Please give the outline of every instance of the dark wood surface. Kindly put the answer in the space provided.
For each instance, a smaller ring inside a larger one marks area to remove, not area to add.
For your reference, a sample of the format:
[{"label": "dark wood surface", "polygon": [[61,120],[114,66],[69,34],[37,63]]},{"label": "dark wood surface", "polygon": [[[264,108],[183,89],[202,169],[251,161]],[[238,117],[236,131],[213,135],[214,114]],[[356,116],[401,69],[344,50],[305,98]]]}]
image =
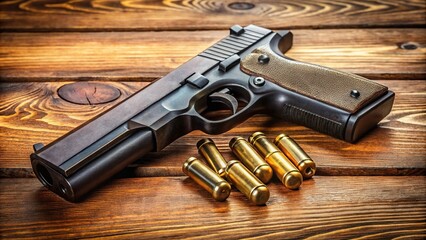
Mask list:
[{"label": "dark wood surface", "polygon": [[[220,150],[229,158],[233,157],[228,147],[228,142],[233,136],[240,135],[247,137],[255,131],[262,130],[271,138],[284,131],[295,138],[319,165],[319,173],[325,175],[424,175],[426,166],[426,150],[425,146],[426,132],[424,131],[426,100],[426,85],[423,80],[377,80],[398,93],[395,102],[392,113],[385,120],[380,123],[379,127],[356,144],[347,143],[319,133],[302,126],[287,122],[264,115],[256,115],[229,132],[213,137]],[[18,174],[31,175],[31,165],[27,159],[32,150],[32,144],[36,142],[48,143],[52,141],[108,108],[112,104],[90,105],[79,105],[68,102],[60,98],[57,93],[59,88],[70,83],[66,82],[55,83],[51,82],[34,82],[30,83],[1,83],[3,93],[0,97],[3,117],[3,133],[0,137],[3,146],[0,153],[0,172],[4,177]],[[197,141],[207,135],[199,131],[194,131],[171,144],[161,152],[150,154],[137,164],[136,174],[140,176],[173,175],[182,175],[181,165],[187,157],[198,155],[195,146]],[[119,89],[122,95],[117,102],[147,84],[143,82],[108,82],[109,86]],[[22,149],[18,153],[15,149]]]},{"label": "dark wood surface", "polygon": [[[198,0],[194,1],[67,1],[27,0],[29,1],[0,1],[0,239],[37,238],[43,239],[94,238],[212,238],[223,239],[250,238],[295,239],[306,238],[325,239],[362,237],[367,238],[422,239],[426,238],[426,14],[425,1],[223,1]],[[195,131],[177,140],[161,152],[149,154],[77,204],[66,202],[43,188],[32,172],[29,157],[34,143],[52,141],[175,68],[226,35],[228,27],[234,24],[255,24],[275,29],[291,29],[294,35],[294,46],[286,55],[299,60],[315,63],[362,75],[387,86],[397,94],[393,110],[372,132],[356,144],[345,143],[301,126],[258,114],[226,133],[214,137]],[[276,179],[268,185],[272,195],[266,206],[254,206],[239,192],[233,191],[229,199],[223,203],[215,202],[208,193],[181,173],[181,164],[190,156],[198,156],[195,144],[202,137],[212,137],[227,159],[235,158],[228,148],[229,139],[238,135],[245,137],[256,131],[264,131],[270,139],[282,132],[289,134],[308,152],[318,165],[317,175],[311,180],[305,181],[299,191],[286,190]],[[65,93],[68,102],[59,96],[58,91],[63,86],[72,88],[75,94]],[[94,86],[102,90],[94,94]]]},{"label": "dark wood surface", "polygon": [[[1,81],[65,81],[69,80],[150,81],[166,74],[222,38],[228,34],[227,30],[221,31],[172,31],[150,32],[82,32],[17,33],[6,32],[0,33]],[[394,28],[390,29],[380,28],[376,29],[353,29],[293,30],[294,36],[293,48],[286,55],[301,61],[312,62],[326,66],[352,72],[373,79],[426,79],[426,65],[424,58],[426,40],[426,28]],[[410,50],[402,48],[407,44],[418,49]]]},{"label": "dark wood surface", "polygon": [[3,191],[0,197],[1,205],[2,237],[43,238],[63,239],[68,238],[89,238],[93,237],[108,238],[159,238],[163,237],[180,238],[184,237],[226,239],[230,238],[257,237],[278,239],[287,238],[298,239],[312,237],[317,239],[344,238],[359,236],[370,238],[390,238],[403,236],[407,239],[420,239],[426,235],[426,203],[424,195],[426,191],[425,176],[318,176],[305,182],[299,191],[286,190],[279,182],[275,181],[269,184],[271,197],[266,206],[251,205],[241,193],[233,191],[227,201],[218,203],[206,192],[187,177],[164,177],[115,179],[80,203],[74,204],[62,201],[43,188],[38,188],[38,181],[32,178],[0,179]]},{"label": "dark wood surface", "polygon": [[269,28],[343,28],[366,27],[401,27],[424,26],[425,22],[426,4],[423,0],[389,1],[378,1],[364,0],[355,2],[347,0],[335,1],[331,0],[311,1],[272,0],[228,1],[203,0],[185,1],[112,1],[102,0],[98,1],[84,0],[79,1],[67,0],[58,2],[42,0],[20,0],[16,1],[6,1],[0,5],[2,9],[0,19],[4,29],[12,31],[49,31],[54,30],[67,31],[142,30],[178,30],[225,29],[234,24],[246,25],[255,23]]}]

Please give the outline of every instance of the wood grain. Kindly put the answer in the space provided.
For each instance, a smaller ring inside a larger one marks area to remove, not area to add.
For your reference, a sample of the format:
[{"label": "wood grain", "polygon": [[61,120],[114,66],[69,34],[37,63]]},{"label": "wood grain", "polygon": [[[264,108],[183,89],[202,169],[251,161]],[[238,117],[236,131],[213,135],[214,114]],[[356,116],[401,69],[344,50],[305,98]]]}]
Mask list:
[{"label": "wood grain", "polygon": [[[426,171],[426,86],[425,81],[419,80],[383,81],[378,81],[396,92],[396,100],[391,114],[378,125],[380,126],[356,144],[350,144],[316,132],[307,128],[263,115],[255,116],[228,132],[217,136],[209,136],[213,138],[228,160],[234,157],[228,147],[228,141],[234,136],[241,135],[245,137],[256,131],[264,131],[271,139],[280,133],[285,132],[296,139],[299,143],[318,164],[318,175],[424,175]],[[3,91],[0,95],[0,121],[2,125],[0,129],[0,176],[31,176],[29,156],[32,151],[31,145],[39,142],[49,143],[85,121],[100,113],[119,101],[106,104],[88,106],[76,105],[60,99],[57,95],[57,89],[69,82],[45,83],[37,83],[2,83],[0,87]],[[208,136],[198,130],[187,135],[176,141],[159,153],[148,154],[142,161],[134,165],[135,169],[127,174],[139,176],[159,176],[182,175],[181,164],[189,157],[198,155],[194,144],[201,138]],[[112,86],[119,89],[122,93],[120,100],[132,93],[146,85],[146,83],[130,82],[108,82]]]},{"label": "wood grain", "polygon": [[62,99],[72,103],[86,105],[91,105],[102,104],[114,101],[120,97],[121,93],[118,89],[113,86],[101,83],[95,82],[76,82],[61,86],[57,91],[59,97],[63,98]]},{"label": "wood grain", "polygon": [[[59,83],[31,83],[27,84],[11,83],[7,84],[3,83],[0,87],[1,92],[0,96],[1,108],[1,123],[0,138],[9,139],[9,143],[2,142],[0,146],[0,155],[6,156],[10,154],[11,158],[3,163],[10,163],[22,158],[24,164],[29,164],[28,155],[32,150],[32,144],[40,141],[42,136],[52,139],[64,134],[68,131],[105,110],[141,88],[147,85],[146,83],[122,83],[110,82],[108,84],[121,92],[121,96],[115,101],[109,104],[89,105],[79,105],[68,102],[60,98],[57,93],[58,89],[62,86],[71,82],[63,82]],[[7,176],[11,176],[8,170],[3,170]],[[18,128],[11,127],[17,122]],[[34,132],[32,136],[26,135],[30,132]],[[17,170],[24,175],[28,174]],[[13,131],[7,131],[8,128]]]},{"label": "wood grain", "polygon": [[0,194],[0,235],[2,239],[11,238],[32,238],[55,239],[82,238],[123,238],[130,239],[153,238],[210,238],[231,239],[249,237],[259,237],[279,239],[309,238],[322,239],[349,238],[357,236],[368,238],[385,238],[400,237],[420,239],[426,237],[426,176],[397,177],[317,177],[304,183],[299,191],[286,190],[281,184],[275,181],[268,185],[272,196],[265,206],[254,206],[239,192],[233,191],[225,202],[215,202],[207,192],[190,179],[185,177],[140,178],[116,179],[92,194],[83,202],[76,204],[66,202],[40,186],[36,179],[0,179],[2,190]]},{"label": "wood grain", "polygon": [[43,0],[20,0],[16,1],[3,1],[0,6],[0,25],[3,30],[12,31],[90,31],[165,30],[181,30],[226,29],[235,24],[247,25],[252,23],[272,28],[324,28],[375,27],[379,26],[400,27],[425,26],[426,3],[421,0],[398,1],[370,0],[357,1],[343,0],[339,1],[327,0],[316,1],[308,0],[301,1],[247,0],[239,4],[231,0],[223,1],[205,0],[183,1],[132,1],[84,0],[78,1],[68,0],[59,2]]},{"label": "wood grain", "polygon": [[[111,32],[87,33],[0,33],[0,81],[57,81],[84,80],[151,81],[166,74],[224,37],[228,35],[228,31],[203,31],[191,32],[184,31],[180,32],[127,32],[123,33]],[[322,30],[294,30],[294,40],[293,47],[286,56],[299,60],[318,64],[351,72],[375,79],[426,79],[426,29],[401,29],[344,29]],[[409,44],[417,49],[406,50],[400,47]]]},{"label": "wood grain", "polygon": [[[238,1],[190,0],[137,1],[127,0],[8,0],[0,3],[0,239],[80,239],[85,238],[116,239],[157,239],[161,238],[226,239],[256,238],[279,239],[366,239],[426,239],[426,1],[366,0],[359,1],[307,0],[298,1],[250,0]],[[155,79],[161,77],[228,34],[228,28],[235,24],[255,24],[273,29],[293,29],[294,45],[287,55],[292,58],[344,70],[377,80],[396,92],[395,105],[390,115],[372,132],[356,144],[346,143],[297,125],[263,115],[255,116],[225,134],[211,136],[195,131],[179,139],[159,153],[151,153],[90,194],[81,203],[73,204],[65,201],[43,188],[32,172],[29,159],[32,144],[39,142],[48,143],[115,104]],[[234,158],[228,147],[228,140],[237,135],[247,137],[251,132],[262,130],[271,138],[282,132],[289,134],[317,161],[318,173],[313,179],[305,181],[299,191],[286,190],[275,178],[269,185],[272,197],[265,207],[250,205],[242,194],[234,190],[224,203],[215,202],[208,193],[182,174],[181,165],[188,156],[198,156],[194,144],[202,137],[212,137],[227,159]],[[98,105],[91,104],[98,100],[95,90],[67,95],[89,105],[78,105],[65,101],[58,96],[58,89],[69,83],[80,85],[106,84],[111,93],[122,93],[117,100],[107,103],[111,94],[104,94]]]}]

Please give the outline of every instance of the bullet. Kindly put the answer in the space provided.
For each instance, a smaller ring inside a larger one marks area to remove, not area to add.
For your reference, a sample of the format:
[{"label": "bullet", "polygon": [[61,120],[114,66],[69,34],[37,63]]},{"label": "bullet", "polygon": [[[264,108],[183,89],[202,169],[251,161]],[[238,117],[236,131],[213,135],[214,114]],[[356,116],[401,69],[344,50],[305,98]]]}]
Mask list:
[{"label": "bullet", "polygon": [[316,170],[316,164],[298,144],[292,138],[285,134],[280,134],[275,138],[274,143],[292,162],[298,169],[301,173],[305,179],[311,178],[315,174]]},{"label": "bullet", "polygon": [[227,165],[226,161],[223,157],[221,153],[220,153],[212,139],[208,138],[204,138],[197,142],[197,146],[199,154],[203,156],[206,160],[209,166],[218,173],[221,177],[225,178],[225,169]]},{"label": "bullet", "polygon": [[285,155],[279,150],[277,146],[270,142],[263,133],[259,132],[255,132],[249,137],[249,141],[258,151],[262,155],[266,161],[272,168],[277,176],[287,189],[288,188],[294,190],[299,188],[303,181],[303,176],[299,171]]},{"label": "bullet", "polygon": [[268,183],[271,179],[273,175],[273,170],[265,161],[256,151],[249,142],[247,142],[244,138],[240,137],[233,137],[229,143],[229,145],[232,151],[245,166],[249,170],[260,180],[264,183]]},{"label": "bullet", "polygon": [[240,162],[236,160],[229,161],[225,170],[228,180],[242,193],[253,203],[257,205],[264,205],[268,201],[270,194],[268,189],[265,184],[264,184],[253,174]]},{"label": "bullet", "polygon": [[182,168],[183,172],[211,194],[212,194],[213,198],[218,201],[222,201],[226,200],[229,196],[231,191],[231,185],[227,182],[211,169],[200,160],[194,157],[191,157],[185,161]]}]

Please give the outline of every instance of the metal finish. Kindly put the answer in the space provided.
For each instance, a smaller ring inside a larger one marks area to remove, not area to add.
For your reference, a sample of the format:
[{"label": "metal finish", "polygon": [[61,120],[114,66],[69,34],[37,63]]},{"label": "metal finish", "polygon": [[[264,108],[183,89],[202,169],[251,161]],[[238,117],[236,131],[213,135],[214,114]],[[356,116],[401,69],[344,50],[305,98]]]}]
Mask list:
[{"label": "metal finish", "polygon": [[225,169],[227,165],[226,161],[223,157],[221,153],[220,153],[212,139],[208,138],[204,139],[202,139],[197,142],[197,146],[199,154],[203,156],[214,171],[215,170],[221,177],[225,177]]},{"label": "metal finish", "polygon": [[225,201],[229,197],[231,190],[231,185],[222,178],[215,172],[207,166],[200,160],[194,157],[191,157],[185,161],[182,168],[183,172],[192,179],[198,184],[210,193],[211,193],[214,199],[218,201]]},{"label": "metal finish", "polygon": [[229,145],[233,152],[244,165],[260,180],[264,183],[268,183],[271,179],[273,175],[273,170],[265,161],[256,151],[249,142],[247,142],[244,138],[240,137],[233,137],[229,143]]},{"label": "metal finish", "polygon": [[[35,151],[30,157],[35,175],[51,190],[68,200],[75,201],[132,162],[142,158],[149,151],[159,151],[180,137],[194,130],[200,130],[209,134],[219,134],[227,131],[254,115],[259,113],[270,114],[282,119],[304,125],[313,129],[350,142],[357,141],[390,112],[395,94],[389,91],[370,102],[354,113],[338,108],[334,102],[330,103],[320,101],[312,96],[284,88],[282,80],[275,83],[259,72],[249,74],[242,71],[240,59],[244,59],[262,46],[268,46],[269,61],[262,57],[263,65],[255,58],[255,63],[265,67],[281,61],[285,52],[291,48],[293,39],[290,31],[274,31],[253,25],[244,27],[234,26],[231,35],[225,37],[173,71],[132,95],[127,99],[87,122],[46,146],[38,144],[34,147]],[[231,109],[230,115],[216,113],[212,105],[215,100]],[[138,147],[133,145],[138,135],[143,137]],[[355,89],[361,92],[360,100],[366,93],[358,86],[350,89]],[[208,118],[212,112],[219,117]],[[97,170],[92,166],[104,166]],[[224,169],[222,163],[217,169]],[[303,75],[302,71],[293,75]],[[346,90],[345,97],[350,93]],[[358,99],[348,97],[353,101]]]},{"label": "metal finish", "polygon": [[67,177],[62,175],[41,159],[35,154],[31,155],[32,161],[32,166],[36,175],[47,188],[53,192],[66,199],[73,202],[81,200],[84,195],[102,183],[116,174],[121,170],[147,153],[154,149],[152,133],[148,128],[134,133],[128,138],[107,151],[102,155],[97,158],[97,161],[93,161],[81,168],[71,176]]},{"label": "metal finish", "polygon": [[298,169],[301,173],[305,179],[311,178],[315,174],[316,170],[316,164],[308,155],[292,138],[285,134],[280,134],[274,139],[274,143],[291,161]]},{"label": "metal finish", "polygon": [[268,189],[265,184],[264,184],[258,179],[240,162],[236,160],[232,160],[227,163],[226,171],[227,179],[242,193],[253,203],[257,205],[264,205],[268,201],[270,194]]},{"label": "metal finish", "polygon": [[59,139],[60,140],[47,145],[39,154],[42,158],[47,159],[55,165],[60,165],[83,150],[88,146],[94,143],[142,111],[146,109],[168,94],[180,87],[180,82],[176,79],[189,77],[193,72],[193,68],[205,71],[215,65],[216,61],[197,56],[182,65],[174,71],[144,88],[143,94],[138,94],[140,91],[132,95],[124,102],[118,104],[109,110],[103,113],[99,116],[87,122]]},{"label": "metal finish", "polygon": [[303,181],[303,176],[299,171],[285,155],[272,143],[268,140],[264,134],[260,132],[257,132],[252,134],[249,138],[250,143],[263,155],[266,161],[271,166],[274,171],[276,175],[284,185],[286,187],[290,189],[294,190],[299,188]]}]

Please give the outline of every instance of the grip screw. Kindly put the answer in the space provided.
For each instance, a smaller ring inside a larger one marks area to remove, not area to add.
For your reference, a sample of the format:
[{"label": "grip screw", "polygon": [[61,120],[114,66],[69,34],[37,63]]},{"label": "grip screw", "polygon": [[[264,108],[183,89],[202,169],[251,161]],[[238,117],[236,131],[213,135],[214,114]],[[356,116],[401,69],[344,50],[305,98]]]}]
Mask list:
[{"label": "grip screw", "polygon": [[265,79],[261,77],[256,77],[253,82],[254,84],[255,85],[259,87],[264,85],[265,83]]},{"label": "grip screw", "polygon": [[360,96],[360,92],[356,90],[352,90],[350,93],[350,96],[354,98],[358,98]]},{"label": "grip screw", "polygon": [[267,64],[270,60],[269,56],[265,54],[261,54],[258,58],[258,62],[261,64]]}]

